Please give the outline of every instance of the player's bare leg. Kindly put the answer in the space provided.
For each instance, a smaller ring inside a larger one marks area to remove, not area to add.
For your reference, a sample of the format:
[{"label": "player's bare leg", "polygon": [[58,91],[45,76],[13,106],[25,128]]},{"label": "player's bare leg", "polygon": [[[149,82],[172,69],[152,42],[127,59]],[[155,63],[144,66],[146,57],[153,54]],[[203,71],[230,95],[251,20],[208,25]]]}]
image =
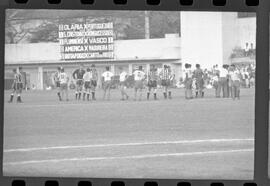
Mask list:
[{"label": "player's bare leg", "polygon": [[124,86],[122,85],[120,85],[121,96],[121,100],[124,100],[124,94],[125,96],[124,91]]},{"label": "player's bare leg", "polygon": [[165,86],[163,86],[163,91],[164,99],[167,99],[167,87]]},{"label": "player's bare leg", "polygon": [[106,95],[107,90],[105,86],[104,89],[103,100],[105,100],[106,96]]},{"label": "player's bare leg", "polygon": [[149,100],[151,89],[150,85],[148,88],[147,95],[147,100]]},{"label": "player's bare leg", "polygon": [[66,96],[66,101],[69,101],[68,96],[68,89],[65,90]]},{"label": "player's bare leg", "polygon": [[140,88],[139,91],[139,101],[141,101],[142,95],[142,88]]},{"label": "player's bare leg", "polygon": [[134,90],[134,101],[138,100],[137,99],[137,93],[138,89],[136,87]]},{"label": "player's bare leg", "polygon": [[168,98],[171,99],[172,99],[172,94],[171,90],[168,90]]},{"label": "player's bare leg", "polygon": [[153,92],[154,98],[154,100],[157,100],[157,88],[154,88]]},{"label": "player's bare leg", "polygon": [[127,101],[129,98],[129,96],[126,91],[127,87],[125,85],[124,88],[124,96],[125,94]]},{"label": "player's bare leg", "polygon": [[107,100],[110,100],[110,92],[111,88],[109,86],[107,94]]}]

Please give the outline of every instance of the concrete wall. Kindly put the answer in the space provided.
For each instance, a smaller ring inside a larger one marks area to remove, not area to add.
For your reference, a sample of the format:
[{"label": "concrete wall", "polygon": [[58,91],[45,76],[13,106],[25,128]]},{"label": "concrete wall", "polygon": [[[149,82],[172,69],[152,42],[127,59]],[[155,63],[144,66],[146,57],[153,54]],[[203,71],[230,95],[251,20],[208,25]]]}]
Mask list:
[{"label": "concrete wall", "polygon": [[[115,55],[115,60],[122,60],[145,59],[180,59],[180,38],[178,37],[176,38],[171,38],[134,40],[121,40],[115,41],[115,47],[114,51]],[[37,43],[33,44],[5,44],[5,64],[11,64],[44,63],[54,63],[61,60],[60,47],[58,43]]]},{"label": "concrete wall", "polygon": [[249,47],[250,47],[250,43],[253,43],[253,47],[256,48],[256,17],[240,18],[237,17],[237,13],[233,12],[225,12],[223,13],[222,14],[222,21],[223,49],[223,59],[224,63],[230,64],[231,62],[230,56],[232,52],[235,47],[239,47],[243,49],[246,47],[246,43],[249,43]]},{"label": "concrete wall", "polygon": [[256,47],[256,17],[242,18],[237,18],[237,12],[181,12],[181,51],[182,63],[191,63],[193,66],[197,63],[201,64],[203,68],[210,68],[217,63],[220,67],[223,64],[231,64],[230,56],[232,51],[235,47],[240,47],[244,49],[247,42],[249,43],[253,43],[253,46]]},{"label": "concrete wall", "polygon": [[201,64],[202,68],[210,68],[217,63],[221,65],[223,61],[222,56],[222,12],[181,12],[181,47],[182,51],[181,55],[183,64],[188,63],[192,64],[193,68],[197,63]]}]

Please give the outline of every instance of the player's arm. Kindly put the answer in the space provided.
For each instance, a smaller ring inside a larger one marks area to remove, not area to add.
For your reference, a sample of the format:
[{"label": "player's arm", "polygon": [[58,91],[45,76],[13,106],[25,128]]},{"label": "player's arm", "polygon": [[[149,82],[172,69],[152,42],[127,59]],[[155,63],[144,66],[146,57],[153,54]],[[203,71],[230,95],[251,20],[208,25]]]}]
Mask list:
[{"label": "player's arm", "polygon": [[72,75],[73,79],[77,80],[75,79],[77,79],[77,75],[78,69],[74,71]]}]

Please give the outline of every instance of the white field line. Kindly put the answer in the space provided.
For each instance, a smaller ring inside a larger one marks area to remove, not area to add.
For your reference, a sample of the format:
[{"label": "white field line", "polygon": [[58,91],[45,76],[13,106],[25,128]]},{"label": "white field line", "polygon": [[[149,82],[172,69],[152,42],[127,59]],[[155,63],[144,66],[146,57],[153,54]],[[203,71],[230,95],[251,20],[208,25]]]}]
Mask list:
[{"label": "white field line", "polygon": [[130,156],[110,157],[95,157],[75,158],[58,159],[40,160],[23,161],[13,162],[7,162],[3,164],[4,166],[11,165],[19,165],[30,164],[49,163],[58,163],[63,162],[82,161],[90,161],[109,160],[116,160],[135,159],[155,158],[164,157],[170,157],[176,156],[174,157],[184,156],[203,155],[211,154],[230,153],[249,152],[254,152],[254,149],[239,149],[235,150],[231,150],[215,151],[206,151],[196,152],[180,153],[176,153],[156,154],[152,154],[138,155]]},{"label": "white field line", "polygon": [[212,139],[196,140],[192,140],[172,141],[166,141],[148,142],[144,142],[128,143],[108,144],[94,144],[90,145],[62,146],[41,147],[28,148],[24,148],[8,149],[4,150],[4,153],[15,152],[27,152],[32,151],[51,150],[71,149],[86,148],[90,148],[109,147],[130,146],[134,146],[153,145],[157,145],[176,144],[184,144],[203,143],[213,143],[232,142],[244,142],[249,141],[254,142],[254,139],[250,138],[246,138],[244,139]]}]

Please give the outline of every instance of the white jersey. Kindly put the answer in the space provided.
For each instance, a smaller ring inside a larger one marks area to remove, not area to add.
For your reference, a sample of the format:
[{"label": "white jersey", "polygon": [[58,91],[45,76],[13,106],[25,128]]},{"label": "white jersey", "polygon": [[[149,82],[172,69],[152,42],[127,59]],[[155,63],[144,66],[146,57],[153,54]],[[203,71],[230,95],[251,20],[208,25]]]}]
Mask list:
[{"label": "white jersey", "polygon": [[92,73],[90,72],[86,72],[83,76],[83,80],[87,82],[91,81],[92,77]]},{"label": "white jersey", "polygon": [[145,77],[145,73],[143,71],[137,70],[133,72],[134,76],[134,80],[137,81],[143,80]]},{"label": "white jersey", "polygon": [[63,72],[59,73],[59,78],[60,84],[67,84],[68,82],[68,78],[69,80],[67,73]]},{"label": "white jersey", "polygon": [[240,81],[240,72],[238,70],[234,70],[234,71],[229,72],[229,74],[231,78],[232,81],[236,81],[236,80]]},{"label": "white jersey", "polygon": [[115,75],[111,72],[109,71],[107,71],[103,73],[102,76],[103,77],[105,82],[107,81],[111,81],[113,76]]},{"label": "white jersey", "polygon": [[228,70],[224,68],[222,68],[221,67],[219,76],[222,77],[227,77],[228,73]]},{"label": "white jersey", "polygon": [[120,72],[120,79],[119,77],[120,82],[124,82],[125,81],[127,77],[127,74],[124,70],[121,74]]}]

